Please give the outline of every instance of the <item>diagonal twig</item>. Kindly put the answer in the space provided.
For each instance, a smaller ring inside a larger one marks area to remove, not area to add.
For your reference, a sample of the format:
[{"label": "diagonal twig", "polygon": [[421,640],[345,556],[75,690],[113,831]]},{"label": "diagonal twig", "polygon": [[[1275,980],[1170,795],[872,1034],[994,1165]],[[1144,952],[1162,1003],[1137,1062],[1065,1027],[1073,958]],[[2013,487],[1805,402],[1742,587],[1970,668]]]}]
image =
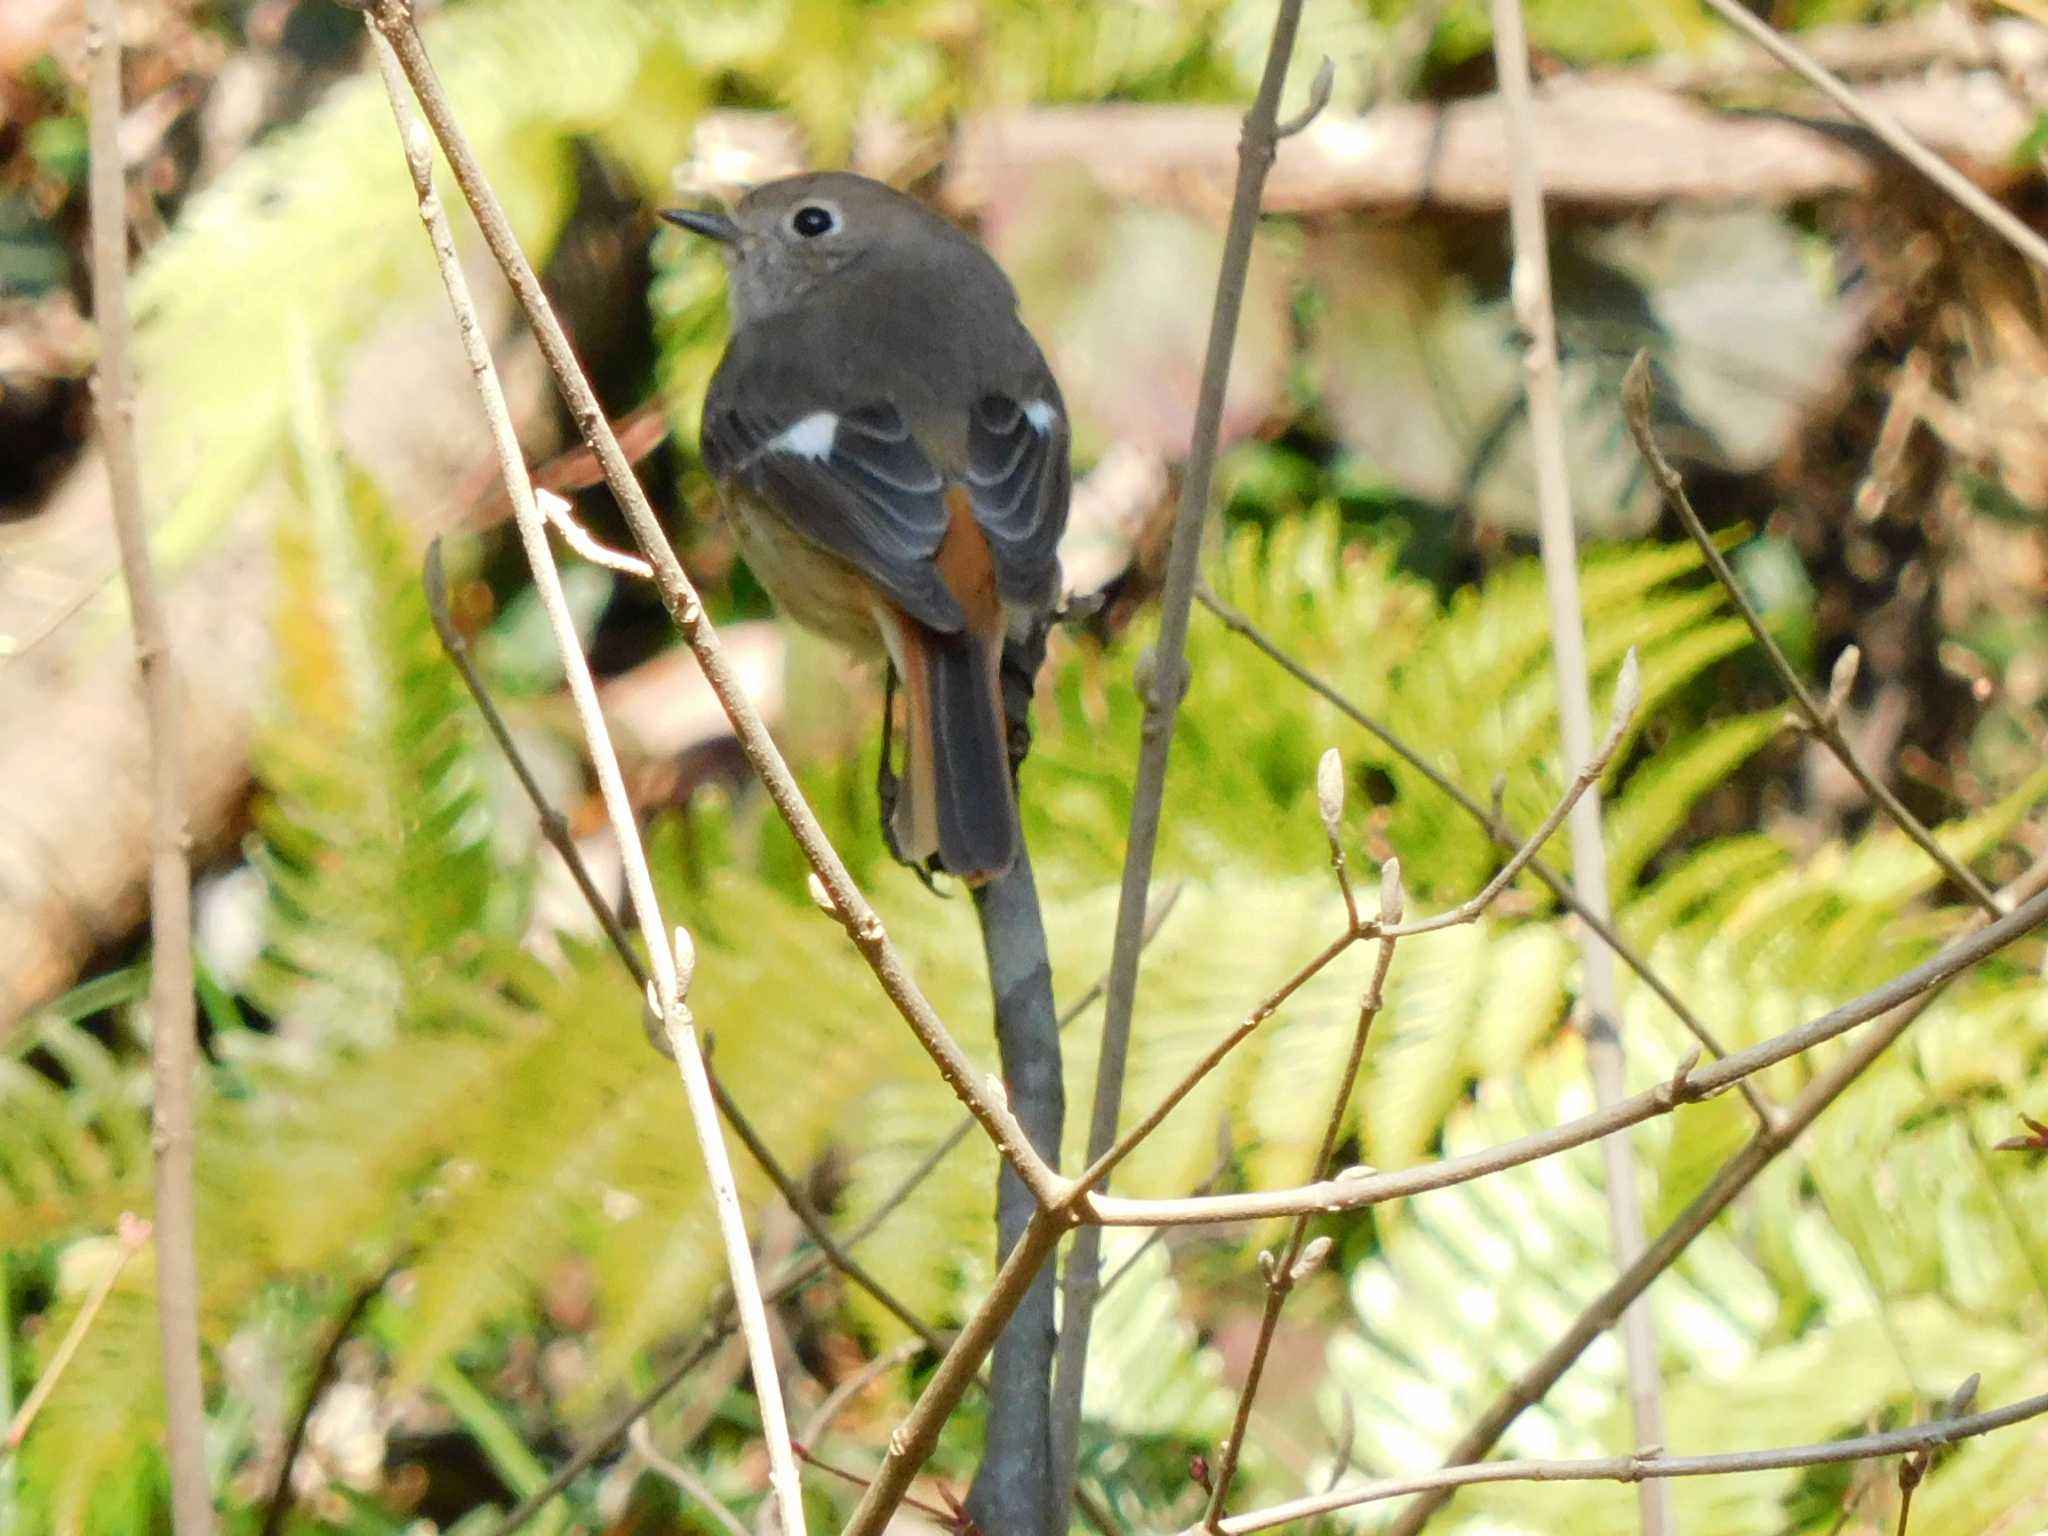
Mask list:
[{"label": "diagonal twig", "polygon": [[1098,1188],[1108,1173],[1133,1152],[1222,1061],[1270,1018],[1290,996],[1357,942],[1367,938],[1402,939],[1474,922],[1482,916],[1602,775],[1632,718],[1638,692],[1632,650],[1615,698],[1615,712],[1608,736],[1599,751],[1581,767],[1570,786],[1531,836],[1478,894],[1444,913],[1407,923],[1384,907],[1374,918],[1359,921],[1354,914],[1352,925],[1282,981],[1166,1091],[1159,1102],[1072,1182],[1076,1199]]},{"label": "diagonal twig", "polygon": [[2010,1403],[2003,1408],[1967,1416],[1951,1415],[1906,1429],[1796,1447],[1690,1456],[1642,1455],[1574,1460],[1517,1460],[1456,1466],[1413,1477],[1382,1479],[1279,1505],[1224,1521],[1219,1528],[1224,1536],[1246,1536],[1284,1524],[1417,1492],[1433,1492],[1484,1483],[1600,1480],[1630,1482],[1801,1468],[1899,1455],[1921,1454],[2048,1414],[2048,1393]]},{"label": "diagonal twig", "polygon": [[[1233,352],[1265,181],[1280,143],[1279,102],[1301,17],[1302,0],[1281,0],[1276,12],[1260,83],[1241,130],[1236,180],[1220,265],[1181,496],[1169,547],[1159,630],[1140,684],[1145,706],[1130,828],[1120,888],[1110,982],[1085,1159],[1097,1164],[1116,1139],[1136,991],[1140,942],[1162,811],[1166,772],[1180,703],[1187,687],[1186,640]],[[1053,1410],[1054,1508],[1065,1510],[1074,1484],[1090,1330],[1100,1282],[1100,1236],[1086,1227],[1077,1234],[1062,1279],[1062,1322]],[[1307,115],[1286,127],[1297,132],[1307,126]],[[1312,91],[1311,107],[1328,93]]]},{"label": "diagonal twig", "polygon": [[215,1522],[205,1446],[206,1417],[200,1358],[193,1107],[197,1047],[192,946],[187,773],[183,702],[162,598],[152,565],[133,428],[134,394],[130,360],[126,186],[119,140],[122,105],[120,0],[93,0],[88,12],[91,262],[94,315],[100,350],[93,386],[144,702],[150,758],[150,1015],[157,1304],[166,1406],[166,1443],[175,1536],[206,1536]]},{"label": "diagonal twig", "polygon": [[[1286,673],[1318,695],[1414,769],[1485,831],[1498,847],[1511,852],[1526,842],[1499,815],[1476,800],[1432,763],[1427,756],[1375,718],[1281,646],[1259,626],[1204,584],[1196,597],[1231,632],[1240,636]],[[1538,858],[1531,858],[1524,867],[1569,911],[1596,934],[1660,1000],[1685,1029],[1717,1059],[1729,1053],[1716,1034],[1650,966],[1647,960],[1615,927],[1584,904],[1565,877]],[[1772,1110],[1755,1085],[1746,1080],[1737,1086],[1762,1124],[1768,1122]]]},{"label": "diagonal twig", "polygon": [[[1953,974],[1900,1001],[1862,1034],[1789,1105],[1726,1162],[1701,1192],[1555,1343],[1511,1384],[1445,1456],[1446,1464],[1472,1463],[1488,1453],[1522,1411],[1541,1400],[1579,1357],[1734,1201],[1928,1009],[1953,979]],[[1414,1536],[1451,1495],[1449,1489],[1435,1489],[1415,1500],[1388,1528],[1388,1536]],[[2048,857],[1998,893],[2007,901],[2023,906],[2048,890]],[[1980,932],[1991,920],[1977,912],[1965,932]]]},{"label": "diagonal twig", "polygon": [[907,964],[824,832],[731,664],[695,588],[682,569],[615,435],[447,97],[415,25],[410,0],[336,0],[364,13],[372,29],[388,43],[489,249],[525,315],[578,430],[595,455],[636,543],[654,571],[656,587],[732,725],[738,743],[830,898],[830,910],[952,1090],[961,1098],[1042,1205],[1063,1193],[1064,1183],[1034,1151],[1001,1097],[961,1048],[910,974]]},{"label": "diagonal twig", "polygon": [[[1523,368],[1539,518],[1539,546],[1545,581],[1564,757],[1568,770],[1588,760],[1593,750],[1593,727],[1549,263],[1542,174],[1532,126],[1531,87],[1522,0],[1491,0],[1495,64],[1510,161],[1511,299],[1525,342]],[[1596,1100],[1611,1106],[1626,1093],[1626,1053],[1612,952],[1583,929],[1579,941],[1586,1048]],[[1654,1320],[1646,1305],[1625,1312],[1621,1328],[1633,1438],[1637,1447],[1661,1446],[1665,1439]],[[1641,1251],[1646,1237],[1637,1166],[1632,1141],[1625,1133],[1603,1139],[1604,1189],[1616,1265],[1625,1268]],[[1586,906],[1605,920],[1611,913],[1599,793],[1595,786],[1574,806],[1569,826],[1574,887]],[[1638,1491],[1643,1536],[1661,1536],[1673,1526],[1667,1490],[1659,1483],[1644,1483]]]},{"label": "diagonal twig", "polygon": [[0,1436],[0,1456],[7,1455],[19,1447],[112,1292],[127,1263],[152,1236],[151,1222],[125,1212],[118,1222],[116,1254],[87,1297],[35,1384]]},{"label": "diagonal twig", "polygon": [[[1395,1171],[1348,1170],[1334,1179],[1298,1188],[1200,1197],[1133,1199],[1090,1193],[1079,1217],[1119,1226],[1189,1225],[1237,1222],[1315,1211],[1358,1209],[1462,1183],[1583,1145],[1731,1089],[1738,1080],[1798,1056],[1930,993],[2048,922],[2048,889],[2039,889],[2003,918],[1978,925],[1917,966],[1813,1019],[1703,1067],[1695,1050],[1666,1081],[1560,1125],[1488,1148]],[[1795,1118],[1787,1110],[1770,1135],[1786,1135]]]},{"label": "diagonal twig", "polygon": [[[1259,1326],[1227,1440],[1221,1445],[1203,1524],[1212,1532],[1220,1530],[1224,1510],[1240,1460],[1252,1410],[1284,1303],[1296,1284],[1313,1273],[1325,1259],[1331,1242],[1327,1236],[1308,1243],[1309,1211],[1296,1214],[1277,1261],[1269,1250],[1259,1255],[1267,1289]],[[1338,1075],[1319,1148],[1310,1169],[1312,1180],[1330,1176],[1335,1155],[1370,1033],[1383,1005],[1384,986],[1397,940],[1392,936],[1380,938],[1373,972],[1359,1009],[1344,1067]],[[1397,859],[1384,865],[1381,914],[1398,922],[1403,904]]]},{"label": "diagonal twig", "polygon": [[687,1466],[661,1452],[654,1444],[648,1420],[643,1416],[634,1420],[627,1434],[628,1445],[647,1468],[669,1482],[687,1499],[702,1509],[729,1536],[752,1536],[748,1530],[705,1483]]},{"label": "diagonal twig", "polygon": [[644,995],[659,1017],[681,1075],[716,1214],[742,1334],[746,1340],[771,1470],[771,1481],[785,1536],[804,1536],[801,1488],[789,1439],[773,1348],[737,1190],[687,998],[693,954],[687,932],[666,933],[638,832],[637,823],[568,606],[505,401],[434,182],[430,139],[410,105],[400,64],[385,30],[373,20],[368,28],[419,206],[488,425],[514,516],[555,641],[614,833],[649,957],[653,980]]},{"label": "diagonal twig", "polygon": [[1896,117],[1868,100],[1812,56],[1734,0],[1704,0],[1719,17],[1828,96],[1840,108],[2042,272],[2048,272],[2048,242],[1919,140]]},{"label": "diagonal twig", "polygon": [[290,1429],[265,1508],[259,1536],[280,1536],[293,1504],[292,1474],[305,1440],[314,1411],[334,1375],[343,1349],[355,1328],[395,1271],[396,1265],[389,1265],[353,1291],[347,1306],[333,1322],[308,1380]]},{"label": "diagonal twig", "polygon": [[1652,386],[1648,353],[1639,351],[1626,373],[1622,393],[1625,421],[1663,496],[1700,550],[1711,572],[1726,591],[1812,735],[1832,753],[1883,814],[1931,858],[1947,877],[1993,917],[2003,912],[1990,888],[1937,840],[1863,760],[1841,727],[1840,710],[1852,681],[1855,651],[1845,652],[1845,664],[1825,701],[1815,697],[1779,646],[1693,506],[1682,479],[1658,445],[1650,421]]}]

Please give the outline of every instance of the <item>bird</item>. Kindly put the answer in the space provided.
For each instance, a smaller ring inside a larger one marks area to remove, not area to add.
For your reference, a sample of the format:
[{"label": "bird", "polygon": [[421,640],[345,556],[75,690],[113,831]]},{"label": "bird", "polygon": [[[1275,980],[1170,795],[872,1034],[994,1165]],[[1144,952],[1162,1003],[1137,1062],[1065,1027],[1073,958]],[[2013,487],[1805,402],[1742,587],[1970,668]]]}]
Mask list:
[{"label": "bird", "polygon": [[[1003,269],[973,237],[916,199],[853,172],[814,172],[758,184],[723,212],[671,208],[662,217],[719,245],[729,269],[730,341],[706,393],[700,449],[740,552],[782,612],[887,670],[882,769],[884,835],[893,853],[926,877],[938,870],[977,888],[1009,871],[1023,847],[1014,774],[1028,739],[1028,701],[1061,589],[1058,547],[1071,499],[1070,428],[1062,395]],[[899,776],[891,764],[889,695],[899,686],[905,700],[905,764]]]}]

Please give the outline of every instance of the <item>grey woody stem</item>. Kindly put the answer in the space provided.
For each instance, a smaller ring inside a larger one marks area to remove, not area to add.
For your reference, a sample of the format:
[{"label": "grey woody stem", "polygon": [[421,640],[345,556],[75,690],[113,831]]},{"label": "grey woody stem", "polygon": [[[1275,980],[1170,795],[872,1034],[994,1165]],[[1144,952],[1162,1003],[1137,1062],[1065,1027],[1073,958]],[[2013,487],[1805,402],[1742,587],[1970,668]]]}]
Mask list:
[{"label": "grey woody stem", "polygon": [[[1281,0],[1276,12],[1260,83],[1242,127],[1233,200],[1224,242],[1182,491],[1169,549],[1159,632],[1149,658],[1139,759],[1114,938],[1107,1006],[1085,1158],[1098,1163],[1116,1140],[1137,984],[1138,965],[1171,747],[1180,704],[1187,688],[1186,643],[1230,369],[1265,182],[1284,132],[1277,112],[1301,17],[1302,0]],[[1066,1509],[1074,1484],[1090,1332],[1100,1281],[1100,1235],[1084,1227],[1067,1257],[1053,1422],[1055,1498]],[[1328,96],[1329,80],[1321,73],[1308,110],[1284,131],[1300,132]]]},{"label": "grey woody stem", "polygon": [[1794,1028],[1713,1063],[1700,1067],[1695,1051],[1666,1082],[1551,1129],[1470,1153],[1392,1172],[1373,1172],[1291,1189],[1193,1198],[1130,1199],[1090,1193],[1077,1212],[1080,1219],[1122,1226],[1193,1225],[1248,1221],[1311,1211],[1331,1212],[1357,1209],[1461,1183],[1560,1153],[1730,1089],[1741,1079],[1799,1055],[1941,987],[1956,976],[2048,922],[2048,891],[2035,893],[2005,916],[1954,941],[1933,957],[1876,988]]},{"label": "grey woody stem", "polygon": [[[1572,772],[1593,755],[1593,727],[1551,286],[1542,175],[1532,124],[1531,89],[1522,0],[1492,0],[1495,60],[1510,160],[1510,222],[1513,250],[1511,301],[1526,342],[1523,363],[1539,522],[1565,765]],[[1586,1046],[1596,1098],[1604,1108],[1626,1092],[1626,1054],[1612,953],[1593,933],[1578,934]],[[1646,1305],[1626,1312],[1621,1327],[1633,1433],[1638,1447],[1662,1445],[1664,1434],[1654,1321]],[[1645,1236],[1636,1160],[1626,1132],[1603,1139],[1604,1189],[1617,1268],[1627,1266],[1642,1250]],[[1574,887],[1581,902],[1605,921],[1611,914],[1599,792],[1594,786],[1574,805],[1569,825]],[[1672,1527],[1668,1494],[1661,1484],[1644,1483],[1639,1494],[1643,1536],[1661,1536]]]},{"label": "grey woody stem", "polygon": [[166,1442],[175,1536],[205,1536],[215,1524],[205,1450],[206,1416],[201,1372],[194,1158],[194,1086],[196,1034],[191,928],[188,803],[183,707],[165,611],[151,559],[133,428],[134,404],[127,291],[128,239],[125,180],[118,133],[122,112],[120,0],[91,0],[86,35],[90,61],[89,164],[92,288],[100,353],[93,384],[145,709],[150,759],[150,1019],[157,1305],[166,1400]]},{"label": "grey woody stem", "polygon": [[773,1346],[734,1178],[698,1037],[685,999],[694,962],[688,936],[679,928],[671,939],[662,919],[633,810],[573,622],[497,373],[481,329],[434,181],[430,139],[406,98],[406,81],[387,34],[373,21],[370,34],[419,206],[487,423],[519,532],[556,645],[616,840],[653,972],[646,999],[659,1019],[681,1075],[723,1243],[740,1327],[747,1344],[783,1536],[803,1536],[802,1488],[788,1434]]}]

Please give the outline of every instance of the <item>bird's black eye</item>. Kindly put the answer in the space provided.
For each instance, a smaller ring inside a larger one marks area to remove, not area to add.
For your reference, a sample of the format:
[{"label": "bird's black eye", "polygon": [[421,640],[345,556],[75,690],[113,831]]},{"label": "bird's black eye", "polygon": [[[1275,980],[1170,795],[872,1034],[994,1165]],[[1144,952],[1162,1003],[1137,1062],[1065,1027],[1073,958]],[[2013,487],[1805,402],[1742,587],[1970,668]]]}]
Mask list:
[{"label": "bird's black eye", "polygon": [[830,208],[815,204],[800,206],[791,217],[791,226],[798,235],[807,238],[813,238],[829,233],[838,226],[838,218]]}]

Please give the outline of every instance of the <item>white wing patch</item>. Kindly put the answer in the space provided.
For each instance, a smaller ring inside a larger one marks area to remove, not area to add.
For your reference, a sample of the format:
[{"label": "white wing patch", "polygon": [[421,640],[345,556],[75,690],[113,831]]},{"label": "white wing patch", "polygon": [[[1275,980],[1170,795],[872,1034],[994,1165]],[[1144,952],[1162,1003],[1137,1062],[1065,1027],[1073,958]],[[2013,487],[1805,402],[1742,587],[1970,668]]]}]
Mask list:
[{"label": "white wing patch", "polygon": [[1049,436],[1058,424],[1059,414],[1056,408],[1047,400],[1037,398],[1022,403],[1021,409],[1026,419],[1037,434],[1042,437]]},{"label": "white wing patch", "polygon": [[803,417],[765,444],[762,451],[786,454],[812,462],[821,462],[832,454],[839,423],[838,415],[829,411],[817,411]]}]

